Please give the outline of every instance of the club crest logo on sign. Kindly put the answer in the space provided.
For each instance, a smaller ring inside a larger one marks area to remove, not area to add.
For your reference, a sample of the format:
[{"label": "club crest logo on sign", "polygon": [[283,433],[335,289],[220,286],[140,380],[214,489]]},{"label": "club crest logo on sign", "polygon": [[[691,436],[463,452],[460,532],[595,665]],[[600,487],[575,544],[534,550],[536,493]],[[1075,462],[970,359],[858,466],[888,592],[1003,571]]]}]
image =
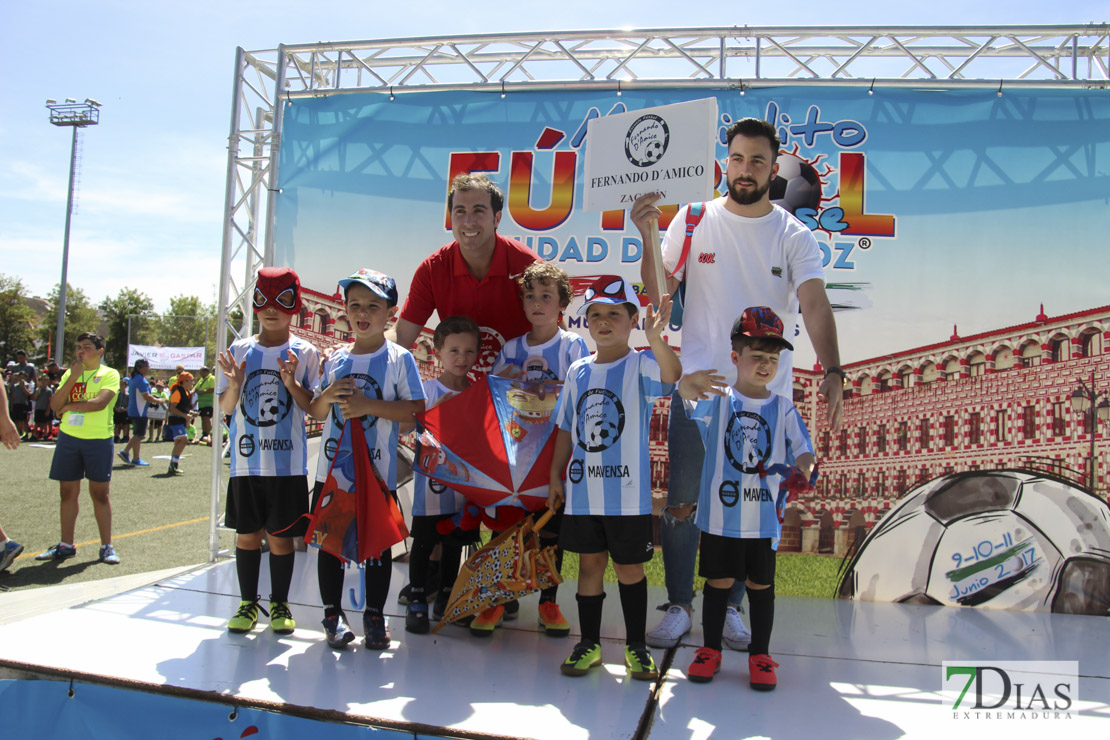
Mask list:
[{"label": "club crest logo on sign", "polygon": [[240,408],[249,423],[259,428],[274,426],[288,417],[292,404],[292,398],[283,383],[279,372],[271,369],[259,369],[251,373],[245,381],[241,395]]},{"label": "club crest logo on sign", "polygon": [[578,426],[578,445],[588,452],[600,452],[614,446],[621,436],[625,423],[625,414],[623,405],[617,395],[606,389],[595,388],[586,391],[581,397],[577,406]]},{"label": "club crest logo on sign", "polygon": [[625,137],[624,147],[626,156],[629,162],[638,167],[648,167],[659,161],[667,150],[670,140],[670,132],[665,120],[655,114],[647,114],[636,120],[628,130]]}]

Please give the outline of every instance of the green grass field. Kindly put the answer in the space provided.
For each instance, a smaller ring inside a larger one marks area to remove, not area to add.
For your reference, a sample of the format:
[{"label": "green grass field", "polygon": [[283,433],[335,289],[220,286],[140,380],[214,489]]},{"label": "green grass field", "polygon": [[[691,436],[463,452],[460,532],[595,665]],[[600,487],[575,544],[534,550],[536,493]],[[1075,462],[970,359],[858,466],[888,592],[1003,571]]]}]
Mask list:
[{"label": "green grass field", "polygon": [[[24,545],[25,551],[9,570],[0,574],[0,586],[16,589],[76,582],[203,563],[208,559],[208,517],[211,459],[208,447],[189,446],[182,464],[185,475],[174,477],[166,475],[168,461],[153,457],[170,454],[171,443],[143,444],[142,455],[152,465],[148,468],[131,468],[116,460],[111,489],[114,543],[122,561],[117,567],[97,563],[99,540],[87,490],[83,485],[77,528],[78,556],[60,563],[34,561],[34,555],[57,543],[59,535],[59,497],[57,484],[47,478],[53,449],[23,444],[16,452],[0,449],[0,524],[8,536]],[[814,597],[831,597],[841,559],[818,555],[780,554],[777,563],[776,591],[780,594]],[[650,585],[663,585],[663,565],[660,551],[645,567]],[[563,570],[565,578],[576,579],[578,570],[577,555],[567,554]],[[233,546],[232,534],[221,533],[221,547]],[[606,580],[616,581],[611,565]],[[703,586],[699,577],[696,588]]]}]

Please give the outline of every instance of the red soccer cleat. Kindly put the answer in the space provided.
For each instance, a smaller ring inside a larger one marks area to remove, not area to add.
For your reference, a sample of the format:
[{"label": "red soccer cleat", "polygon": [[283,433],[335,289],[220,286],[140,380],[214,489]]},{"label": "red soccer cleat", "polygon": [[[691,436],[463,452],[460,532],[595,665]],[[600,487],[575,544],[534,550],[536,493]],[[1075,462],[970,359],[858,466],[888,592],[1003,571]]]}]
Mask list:
[{"label": "red soccer cleat", "polygon": [[696,656],[686,673],[690,681],[701,683],[711,682],[716,673],[720,670],[722,658],[720,651],[707,647],[697,649]]},{"label": "red soccer cleat", "polygon": [[775,689],[777,685],[777,680],[775,672],[775,668],[779,666],[768,654],[759,654],[749,656],[750,685],[752,689],[760,691],[770,691]]}]

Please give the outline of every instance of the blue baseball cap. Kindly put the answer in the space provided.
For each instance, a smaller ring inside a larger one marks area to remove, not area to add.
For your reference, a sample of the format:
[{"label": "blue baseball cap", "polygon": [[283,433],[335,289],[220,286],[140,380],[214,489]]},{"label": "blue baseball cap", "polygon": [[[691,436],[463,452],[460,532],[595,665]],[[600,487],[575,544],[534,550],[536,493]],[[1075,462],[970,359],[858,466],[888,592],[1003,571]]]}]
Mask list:
[{"label": "blue baseball cap", "polygon": [[395,280],[383,273],[365,268],[361,268],[346,278],[338,281],[339,288],[345,292],[352,284],[360,284],[371,290],[374,294],[387,301],[390,306],[395,306],[398,302],[398,293]]}]

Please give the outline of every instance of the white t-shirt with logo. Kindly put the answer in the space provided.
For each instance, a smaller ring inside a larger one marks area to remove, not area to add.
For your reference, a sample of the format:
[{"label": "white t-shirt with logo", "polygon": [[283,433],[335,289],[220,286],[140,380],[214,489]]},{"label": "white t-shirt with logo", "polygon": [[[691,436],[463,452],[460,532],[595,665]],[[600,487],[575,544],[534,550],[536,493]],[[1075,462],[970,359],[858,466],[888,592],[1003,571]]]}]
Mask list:
[{"label": "white t-shirt with logo", "polygon": [[[797,291],[799,286],[812,279],[823,279],[822,254],[816,239],[804,224],[779,206],[772,206],[772,212],[760,218],[741,217],[728,211],[724,205],[727,195],[707,203],[703,218],[694,231],[689,255],[683,269],[675,275],[680,279],[687,275],[681,345],[683,373],[713,368],[732,386],[736,380],[736,371],[730,360],[732,324],[748,306],[769,306],[783,321],[785,338],[793,343],[796,337],[799,314]],[[669,225],[662,246],[663,261],[668,276],[678,262],[685,238],[687,207],[682,207]],[[792,352],[784,349],[780,355],[778,375],[769,386],[771,391],[790,397],[792,384]]]}]

